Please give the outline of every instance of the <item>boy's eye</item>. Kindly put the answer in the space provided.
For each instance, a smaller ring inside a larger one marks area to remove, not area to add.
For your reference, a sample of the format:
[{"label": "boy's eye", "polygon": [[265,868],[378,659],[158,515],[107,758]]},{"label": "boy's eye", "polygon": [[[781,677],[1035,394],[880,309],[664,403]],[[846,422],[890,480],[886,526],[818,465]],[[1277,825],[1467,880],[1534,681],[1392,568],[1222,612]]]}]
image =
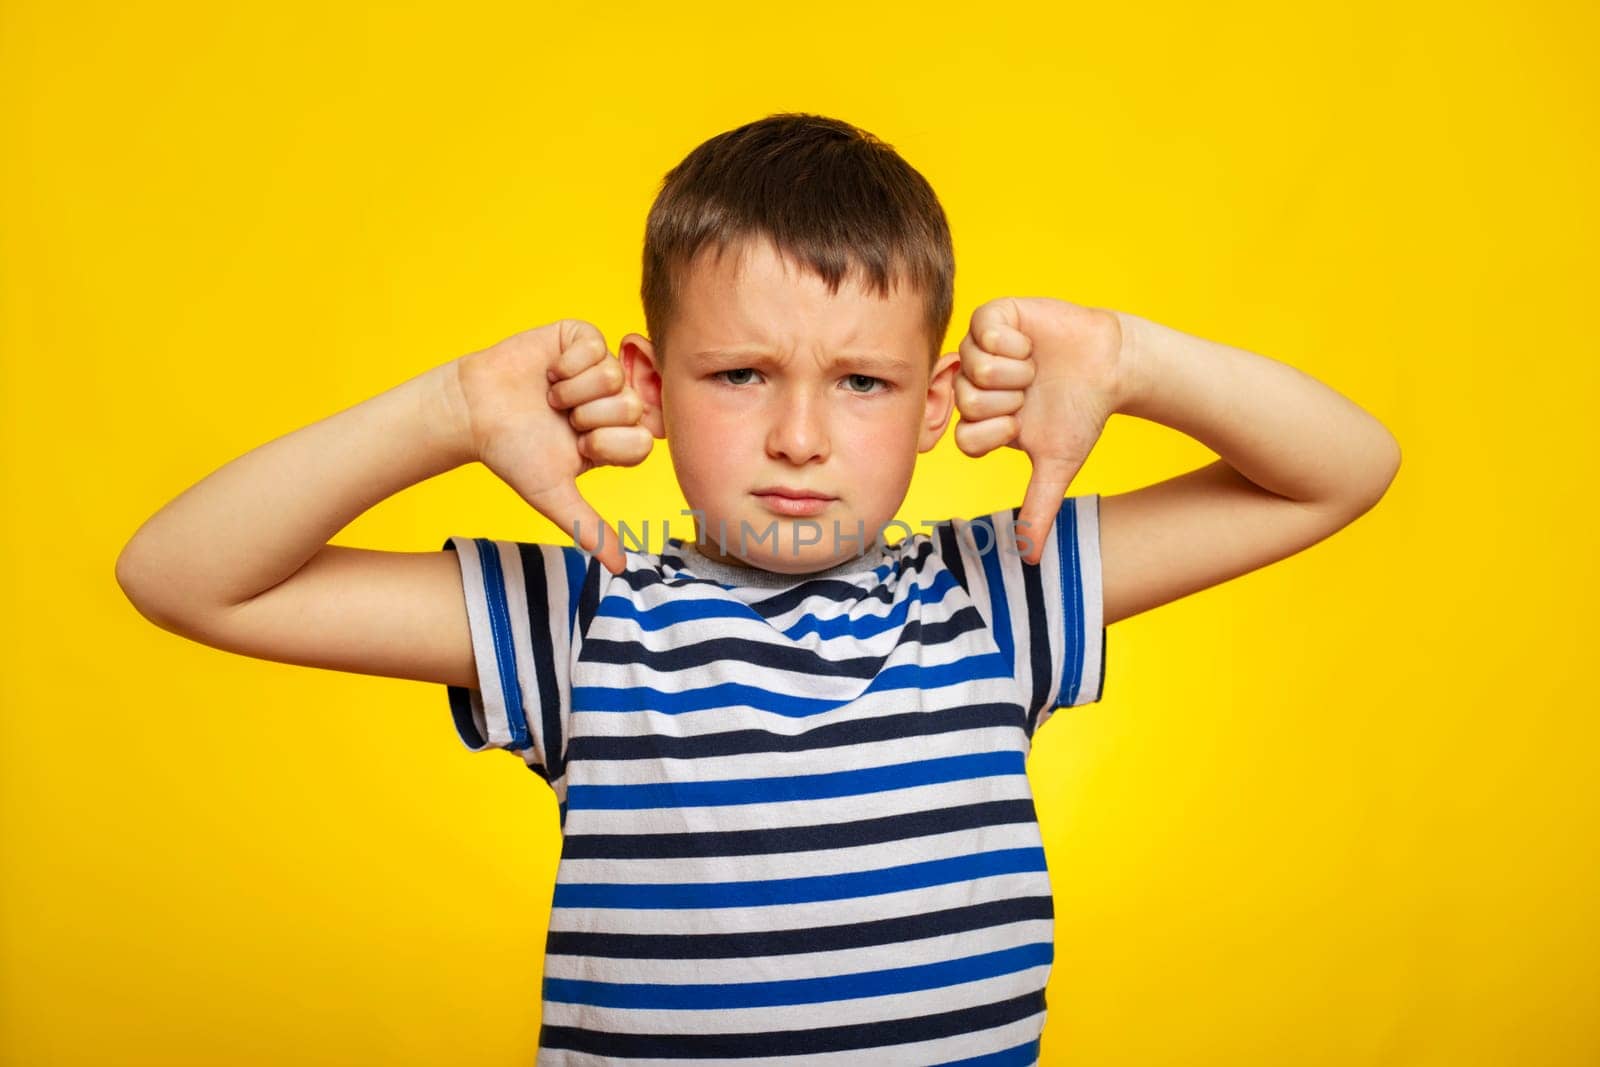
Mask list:
[{"label": "boy's eye", "polygon": [[[849,391],[869,396],[874,391],[883,391],[883,389],[874,390],[874,385],[888,387],[883,380],[870,375],[857,373],[847,376],[845,381],[849,383]],[[736,368],[717,372],[712,376],[731,385],[747,385],[750,379],[744,376],[758,373],[752,368]]]}]

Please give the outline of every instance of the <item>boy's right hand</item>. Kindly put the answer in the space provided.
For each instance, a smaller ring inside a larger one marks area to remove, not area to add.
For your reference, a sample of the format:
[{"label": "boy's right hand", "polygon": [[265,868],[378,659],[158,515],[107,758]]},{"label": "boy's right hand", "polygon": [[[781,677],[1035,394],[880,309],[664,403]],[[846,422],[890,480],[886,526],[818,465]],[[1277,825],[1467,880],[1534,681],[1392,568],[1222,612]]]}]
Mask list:
[{"label": "boy's right hand", "polygon": [[626,562],[617,534],[582,496],[575,483],[578,475],[603,464],[634,466],[648,455],[654,443],[649,429],[638,423],[644,408],[636,392],[626,384],[620,362],[611,355],[601,331],[583,320],[564,319],[514,335],[455,361],[462,410],[458,414],[473,457],[486,465],[533,507],[570,535],[578,522],[578,545],[597,556],[614,575],[622,572]]}]

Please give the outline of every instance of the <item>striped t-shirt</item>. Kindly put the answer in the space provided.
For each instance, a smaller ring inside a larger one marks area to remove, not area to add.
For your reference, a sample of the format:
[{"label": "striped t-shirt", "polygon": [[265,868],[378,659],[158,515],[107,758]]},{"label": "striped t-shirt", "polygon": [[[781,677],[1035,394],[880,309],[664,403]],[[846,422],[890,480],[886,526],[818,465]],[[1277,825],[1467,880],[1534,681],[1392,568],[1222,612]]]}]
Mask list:
[{"label": "striped t-shirt", "polygon": [[563,836],[544,962],[539,1065],[1035,1064],[1046,1013],[1044,990],[1053,960],[1053,899],[1025,762],[1033,734],[1057,708],[1099,701],[1105,676],[1097,494],[1066,498],[1037,565],[1022,562],[1012,530],[1019,508],[932,525],[887,547],[868,538],[867,552],[825,571],[793,576],[718,562],[675,536],[654,552],[626,551],[627,571],[613,576],[592,554],[573,546],[455,537],[480,686],[447,688],[455,728],[469,750],[510,750],[555,790]]}]

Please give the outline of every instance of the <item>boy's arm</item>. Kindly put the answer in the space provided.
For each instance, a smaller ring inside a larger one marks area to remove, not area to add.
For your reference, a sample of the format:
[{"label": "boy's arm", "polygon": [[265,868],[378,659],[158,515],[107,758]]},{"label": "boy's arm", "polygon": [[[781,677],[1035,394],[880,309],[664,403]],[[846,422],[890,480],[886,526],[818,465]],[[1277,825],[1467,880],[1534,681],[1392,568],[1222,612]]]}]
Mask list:
[{"label": "boy's arm", "polygon": [[451,396],[456,365],[448,362],[345,410],[268,442],[225,465],[176,497],[141,526],[116,560],[116,579],[139,612],[161,628],[214,647],[266,660],[475,687],[474,662],[459,570],[453,553],[372,551],[331,545],[326,542],[369,507],[411,485],[465,463],[474,457]]},{"label": "boy's arm", "polygon": [[1033,545],[1018,544],[1027,563],[1038,562],[1065,495],[1112,413],[1123,412],[1179,429],[1218,453],[1219,461],[1129,493],[1101,496],[1098,526],[1104,625],[1234,578],[1310,546],[1350,523],[1380,500],[1400,466],[1399,443],[1379,421],[1347,398],[1294,367],[1256,354],[1186,334],[1130,314],[1047,298],[1008,297],[980,305],[963,342],[955,393],[963,418],[956,431],[958,447],[975,457],[1004,444],[1027,452],[1033,468],[1017,522]]},{"label": "boy's arm", "polygon": [[559,320],[441,365],[343,411],[268,442],[220,468],[170,502],[137,531],[117,560],[116,579],[140,613],[163,628],[214,647],[275,661],[476,688],[477,680],[468,606],[457,552],[377,552],[326,543],[370,506],[419,481],[479,459],[541,513],[567,531],[582,519],[582,546],[615,571],[626,564],[615,535],[579,493],[573,479],[596,465],[637,463],[649,452],[650,432],[636,424],[640,406],[597,329],[581,320]]},{"label": "boy's arm", "polygon": [[1335,533],[1371,508],[1387,492],[1402,459],[1397,440],[1378,420],[1344,396],[1292,366],[1118,311],[1112,314],[1121,336],[1119,387],[1113,410],[1164,424],[1194,437],[1221,457],[1205,467],[1130,492],[1102,497],[1100,519],[1105,624],[1131,616],[1283,559]]}]

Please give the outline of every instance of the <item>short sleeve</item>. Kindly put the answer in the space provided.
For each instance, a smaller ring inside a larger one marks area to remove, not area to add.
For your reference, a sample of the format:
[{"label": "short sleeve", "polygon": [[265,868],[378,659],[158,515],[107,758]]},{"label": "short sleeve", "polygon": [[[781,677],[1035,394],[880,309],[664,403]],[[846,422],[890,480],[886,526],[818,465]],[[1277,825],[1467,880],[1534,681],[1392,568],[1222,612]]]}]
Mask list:
[{"label": "short sleeve", "polygon": [[515,753],[546,781],[554,783],[563,776],[570,705],[572,650],[585,588],[595,584],[598,559],[577,547],[451,536],[443,546],[458,556],[478,682],[477,688],[447,687],[449,705],[457,735],[470,751],[504,749]]},{"label": "short sleeve", "polygon": [[1066,497],[1046,537],[1039,564],[1026,564],[1017,547],[1016,521],[1021,507],[1006,509],[968,520],[954,520],[940,532],[941,551],[987,621],[1002,655],[1014,663],[1019,690],[1028,702],[1028,736],[1050,718],[1055,709],[1097,702],[1102,698],[1106,651],[1099,530],[1099,494]]}]

